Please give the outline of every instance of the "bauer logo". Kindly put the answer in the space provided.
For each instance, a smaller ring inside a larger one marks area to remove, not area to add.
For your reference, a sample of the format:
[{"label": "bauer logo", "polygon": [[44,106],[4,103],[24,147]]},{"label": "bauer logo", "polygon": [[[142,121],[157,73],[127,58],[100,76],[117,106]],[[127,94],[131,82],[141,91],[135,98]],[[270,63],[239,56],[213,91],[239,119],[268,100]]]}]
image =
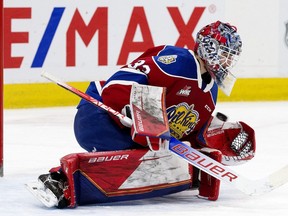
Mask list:
[{"label": "bauer logo", "polygon": [[204,167],[207,170],[212,174],[217,176],[221,176],[222,179],[226,179],[231,182],[237,179],[238,177],[237,173],[232,173],[224,168],[226,167],[224,166],[223,166],[216,161],[214,161],[209,158],[203,154],[199,152],[195,151],[187,146],[184,145],[186,144],[181,143],[175,144],[177,143],[172,143],[171,145],[170,143],[170,148],[176,153],[187,160],[188,161],[194,163],[192,164],[200,169]]},{"label": "bauer logo", "polygon": [[116,155],[104,156],[94,157],[89,159],[88,163],[92,163],[105,162],[109,162],[114,161],[125,160],[123,159],[127,160],[129,156],[128,154],[123,154],[125,155]]}]

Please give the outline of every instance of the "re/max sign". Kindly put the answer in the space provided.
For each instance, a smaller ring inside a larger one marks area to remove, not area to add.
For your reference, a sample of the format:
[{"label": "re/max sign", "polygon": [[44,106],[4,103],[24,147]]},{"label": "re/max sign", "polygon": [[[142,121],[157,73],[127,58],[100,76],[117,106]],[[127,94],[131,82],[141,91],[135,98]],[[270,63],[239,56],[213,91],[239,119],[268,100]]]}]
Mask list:
[{"label": "re/max sign", "polygon": [[[117,23],[109,23],[109,7],[96,7],[90,20],[85,22],[83,18],[85,14],[81,14],[77,7],[69,18],[68,24],[63,24],[62,20],[65,13],[65,7],[54,7],[51,11],[50,17],[47,17],[47,22],[44,26],[45,30],[37,40],[38,47],[35,53],[32,53],[33,59],[31,63],[31,68],[37,68],[42,67],[49,52],[50,47],[53,43],[53,39],[58,32],[59,27],[64,28],[66,32],[64,44],[66,48],[64,60],[67,67],[76,66],[77,51],[76,50],[76,40],[79,40],[88,47],[93,38],[97,36],[98,50],[98,59],[95,59],[99,66],[107,66],[109,56],[108,47],[109,25],[117,25]],[[112,54],[117,56],[115,64],[120,65],[126,64],[130,53],[143,52],[147,49],[154,46],[154,40],[146,14],[144,7],[138,6],[132,8],[129,21],[127,27],[124,31],[126,32],[124,38],[116,38],[122,41],[120,50],[113,50]],[[33,24],[32,20],[38,18],[32,17],[32,8],[28,7],[4,8],[4,68],[20,68],[25,57],[11,51],[14,44],[18,45],[36,42],[30,40],[29,31],[17,31],[13,30],[13,22],[22,19],[31,20],[31,25]],[[206,7],[192,7],[189,19],[184,19],[178,7],[165,7],[170,19],[165,21],[173,23],[179,35],[174,45],[193,49],[195,42],[192,34]],[[135,41],[136,29],[140,29],[142,41]],[[165,25],[158,27],[165,28]],[[77,33],[80,37],[76,37]],[[26,51],[31,53],[31,50]]]}]

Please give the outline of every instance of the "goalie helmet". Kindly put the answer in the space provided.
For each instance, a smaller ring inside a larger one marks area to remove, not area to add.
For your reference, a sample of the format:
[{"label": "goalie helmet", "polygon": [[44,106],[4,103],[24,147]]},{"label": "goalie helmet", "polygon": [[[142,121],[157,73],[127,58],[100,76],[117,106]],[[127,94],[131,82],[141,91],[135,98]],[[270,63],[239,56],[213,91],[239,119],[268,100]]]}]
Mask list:
[{"label": "goalie helmet", "polygon": [[215,81],[219,87],[226,95],[230,95],[233,87],[236,80],[235,76],[229,70],[235,65],[239,58],[241,52],[242,42],[239,35],[238,36],[236,27],[230,25],[230,24],[218,21],[208,25],[201,29],[197,34],[196,38],[196,42],[194,51],[204,62],[207,70]]}]

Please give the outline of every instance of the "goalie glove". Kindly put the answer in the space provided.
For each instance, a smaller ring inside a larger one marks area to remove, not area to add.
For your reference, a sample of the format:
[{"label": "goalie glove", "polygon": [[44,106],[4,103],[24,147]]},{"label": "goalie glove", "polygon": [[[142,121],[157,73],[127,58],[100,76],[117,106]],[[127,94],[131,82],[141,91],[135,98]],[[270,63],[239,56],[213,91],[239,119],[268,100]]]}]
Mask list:
[{"label": "goalie glove", "polygon": [[241,164],[250,160],[254,157],[255,153],[256,145],[255,138],[255,134],[253,129],[245,123],[240,121],[238,122],[226,122],[221,119],[212,116],[208,122],[207,126],[202,129],[198,135],[198,140],[203,147],[205,147],[220,150],[222,154],[222,158],[221,162],[225,165],[236,165]]}]

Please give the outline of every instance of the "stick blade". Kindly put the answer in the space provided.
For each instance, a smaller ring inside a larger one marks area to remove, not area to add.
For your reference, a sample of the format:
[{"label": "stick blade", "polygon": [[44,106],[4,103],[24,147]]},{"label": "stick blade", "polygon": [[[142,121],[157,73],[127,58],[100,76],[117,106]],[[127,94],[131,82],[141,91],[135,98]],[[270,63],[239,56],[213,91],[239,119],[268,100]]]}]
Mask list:
[{"label": "stick blade", "polygon": [[267,188],[268,192],[273,190],[287,183],[288,181],[288,165],[287,165],[273,173],[266,178],[266,181],[265,188]]}]

